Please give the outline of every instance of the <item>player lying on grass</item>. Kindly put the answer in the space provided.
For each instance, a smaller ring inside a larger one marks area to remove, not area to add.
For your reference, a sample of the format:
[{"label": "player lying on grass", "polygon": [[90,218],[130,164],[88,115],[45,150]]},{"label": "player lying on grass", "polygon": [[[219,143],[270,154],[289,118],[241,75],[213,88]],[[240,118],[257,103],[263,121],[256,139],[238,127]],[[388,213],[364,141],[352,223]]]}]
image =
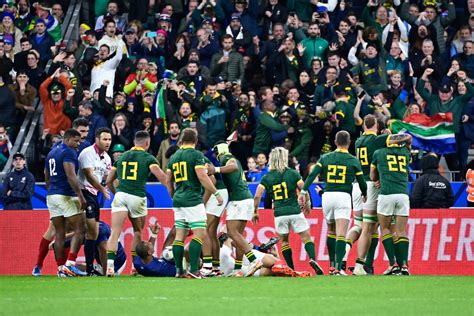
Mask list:
[{"label": "player lying on grass", "polygon": [[[158,258],[153,256],[157,234],[158,234],[161,228],[159,224],[155,223],[154,225],[149,225],[149,227],[151,232],[149,241],[142,241],[138,243],[136,249],[137,257],[135,257],[133,263],[138,274],[145,276],[160,277],[175,277],[177,271],[173,260],[169,261],[163,258],[164,257]],[[174,237],[172,238],[167,238],[168,242],[168,246],[172,244]],[[163,249],[167,246],[166,240]],[[171,233],[167,236],[170,237]]]},{"label": "player lying on grass", "polygon": [[[106,223],[102,221],[99,221],[99,230],[96,244],[96,248],[94,252],[94,257],[97,263],[93,266],[97,271],[97,276],[102,275],[105,270],[107,262],[107,254],[106,249],[108,238],[110,237],[111,231],[110,226]],[[119,240],[117,251],[117,255],[114,264],[115,275],[120,275],[123,271],[126,265],[126,261],[127,257],[125,253],[124,249],[122,245]],[[64,244],[65,254],[67,255],[70,249],[72,237],[74,236],[74,232],[69,229],[65,236],[66,240]],[[75,264],[81,271],[86,271],[86,266],[78,263]],[[51,251],[56,246],[54,241],[50,243],[49,248]]]},{"label": "player lying on grass", "polygon": [[[252,275],[256,277],[261,276],[273,276],[296,277],[309,277],[310,273],[305,271],[301,272],[297,272],[286,265],[278,258],[278,253],[275,246],[272,246],[272,253],[267,253],[261,252],[252,248],[252,252],[256,258],[262,262],[262,266]],[[238,276],[233,273],[235,262],[233,255],[235,247],[233,241],[225,232],[219,239],[223,242],[220,253],[221,270],[224,276]],[[246,275],[248,271],[252,268],[250,261],[244,256],[241,268],[242,272],[241,276]]]},{"label": "player lying on grass", "polygon": [[[271,196],[274,206],[274,214],[275,228],[278,235],[282,242],[282,252],[286,262],[290,268],[294,269],[292,253],[289,243],[289,236],[290,228],[299,235],[307,253],[310,259],[310,265],[318,275],[325,274],[315,259],[315,247],[310,234],[310,227],[305,217],[302,212],[302,208],[298,204],[298,191],[302,189],[304,184],[300,174],[296,170],[288,168],[288,150],[282,147],[276,147],[270,152],[269,159],[269,173],[262,178],[257,188],[254,199],[254,210],[253,221],[256,225],[259,219],[258,210],[262,196],[265,191]],[[311,207],[308,194],[308,202],[304,208],[306,216],[310,213]]]}]

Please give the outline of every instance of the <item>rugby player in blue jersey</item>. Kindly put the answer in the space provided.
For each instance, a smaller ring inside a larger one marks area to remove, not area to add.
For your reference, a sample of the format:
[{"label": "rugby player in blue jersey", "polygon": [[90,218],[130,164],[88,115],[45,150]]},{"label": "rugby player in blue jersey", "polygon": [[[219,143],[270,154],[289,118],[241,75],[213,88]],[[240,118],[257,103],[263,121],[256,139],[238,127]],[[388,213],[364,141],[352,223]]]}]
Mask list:
[{"label": "rugby player in blue jersey", "polygon": [[[150,237],[149,241],[142,241],[137,244],[136,249],[137,256],[134,259],[133,263],[136,269],[137,273],[144,276],[165,277],[175,277],[176,273],[176,268],[174,262],[166,260],[163,258],[158,258],[153,256],[154,251],[154,247],[157,235],[161,228],[157,221],[154,225],[149,225],[150,231]],[[166,241],[165,244],[166,247]]]},{"label": "rugby player in blue jersey", "polygon": [[[50,218],[55,230],[55,252],[59,277],[74,276],[87,275],[75,266],[75,261],[83,241],[85,232],[85,221],[84,210],[86,206],[86,201],[81,191],[77,177],[78,161],[77,150],[80,144],[80,133],[73,129],[67,129],[63,138],[63,143],[53,148],[47,156],[44,169],[46,186],[48,190],[47,197],[47,204],[50,214]],[[64,253],[64,245],[66,225],[70,226],[75,233],[71,241],[71,250],[66,261]]]}]

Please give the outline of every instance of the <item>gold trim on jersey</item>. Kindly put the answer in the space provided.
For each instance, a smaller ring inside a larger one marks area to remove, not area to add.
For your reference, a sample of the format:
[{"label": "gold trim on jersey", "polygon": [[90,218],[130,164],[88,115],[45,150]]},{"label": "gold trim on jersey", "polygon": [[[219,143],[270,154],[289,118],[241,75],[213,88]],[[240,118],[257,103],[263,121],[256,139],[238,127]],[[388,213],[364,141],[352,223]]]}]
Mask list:
[{"label": "gold trim on jersey", "polygon": [[193,149],[196,147],[192,145],[183,145],[179,148],[182,149]]},{"label": "gold trim on jersey", "polygon": [[347,149],[336,149],[335,152],[349,153]]},{"label": "gold trim on jersey", "polygon": [[141,147],[133,147],[129,150],[141,151],[145,151],[145,149]]},{"label": "gold trim on jersey", "polygon": [[365,132],[361,135],[372,135],[376,136],[378,135],[374,132]]}]

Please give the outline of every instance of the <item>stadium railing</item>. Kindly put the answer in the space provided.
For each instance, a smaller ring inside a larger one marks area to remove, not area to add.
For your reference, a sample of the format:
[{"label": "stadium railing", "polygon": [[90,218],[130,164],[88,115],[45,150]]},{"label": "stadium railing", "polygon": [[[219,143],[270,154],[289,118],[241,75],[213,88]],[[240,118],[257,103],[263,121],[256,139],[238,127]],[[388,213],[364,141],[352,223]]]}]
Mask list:
[{"label": "stadium railing", "polygon": [[[43,113],[43,106],[39,98],[36,98],[33,103],[35,106],[35,112],[28,112],[20,128],[20,130],[12,147],[9,158],[0,174],[0,181],[2,181],[6,174],[11,170],[13,154],[17,152],[20,152],[26,155],[28,161],[34,160],[36,153],[34,149],[36,144],[33,138],[36,134],[39,123]],[[62,24],[62,41],[59,47],[64,47],[69,48],[72,43],[72,40],[77,39],[79,35],[79,15],[82,3],[82,0],[72,0],[68,8],[66,15]],[[46,74],[48,72],[52,61],[50,60],[45,68]]]}]

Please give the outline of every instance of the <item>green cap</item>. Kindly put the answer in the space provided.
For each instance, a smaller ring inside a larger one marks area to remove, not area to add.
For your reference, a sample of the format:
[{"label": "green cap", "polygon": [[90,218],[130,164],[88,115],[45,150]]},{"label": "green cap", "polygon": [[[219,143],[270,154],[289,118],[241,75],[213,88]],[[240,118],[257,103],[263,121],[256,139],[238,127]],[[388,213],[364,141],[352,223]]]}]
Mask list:
[{"label": "green cap", "polygon": [[125,149],[124,145],[120,144],[115,144],[112,149],[112,153],[119,152],[124,152],[125,150]]}]

